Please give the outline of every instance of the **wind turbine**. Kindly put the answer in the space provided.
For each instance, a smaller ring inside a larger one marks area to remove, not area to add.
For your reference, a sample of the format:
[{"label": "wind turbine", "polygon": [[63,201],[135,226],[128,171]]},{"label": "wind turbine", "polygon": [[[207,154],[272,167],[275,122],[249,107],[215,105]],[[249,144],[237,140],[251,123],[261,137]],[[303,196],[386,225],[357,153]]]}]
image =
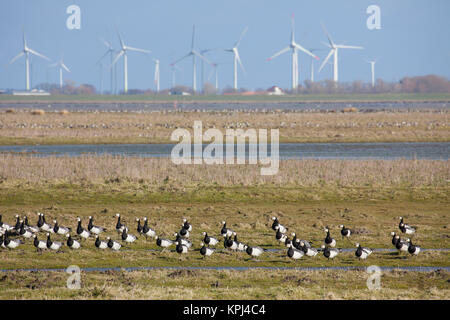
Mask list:
[{"label": "wind turbine", "polygon": [[227,63],[212,63],[212,66],[213,68],[210,73],[208,77],[208,82],[209,80],[214,73],[215,79],[215,86],[216,94],[219,90],[218,70],[219,66],[226,64]]},{"label": "wind turbine", "polygon": [[311,52],[295,42],[295,35],[294,16],[292,13],[291,20],[291,40],[289,46],[281,50],[273,55],[267,59],[269,61],[286,52],[291,50],[291,55],[292,61],[291,66],[292,88],[294,92],[297,89],[298,85],[298,49],[319,61],[319,58]]},{"label": "wind turbine", "polygon": [[14,63],[17,59],[24,55],[25,55],[26,61],[26,90],[29,91],[30,89],[30,54],[44,59],[48,61],[50,61],[51,60],[47,57],[35,51],[27,46],[27,44],[24,31],[23,32],[23,50],[8,63],[10,64]]},{"label": "wind turbine", "polygon": [[[100,39],[101,42],[105,45],[107,49],[106,51],[98,61],[99,64],[101,60],[103,60],[107,55],[111,55],[110,56],[111,67],[113,65],[114,57],[114,49],[111,43],[110,42],[103,39]],[[115,68],[110,68],[110,90],[112,95],[114,91],[113,88],[114,84]]]},{"label": "wind turbine", "polygon": [[172,81],[172,89],[175,88],[176,84],[176,72],[177,70],[181,71],[183,70],[179,67],[175,65],[171,65]]},{"label": "wind turbine", "polygon": [[160,89],[160,61],[157,59],[153,59],[153,60],[155,63],[154,81],[156,88],[156,92],[159,93]]},{"label": "wind turbine", "polygon": [[139,52],[147,54],[151,53],[151,51],[132,47],[126,45],[123,40],[119,32],[117,30],[117,32],[121,46],[121,49],[113,61],[113,65],[115,65],[122,55],[124,59],[124,89],[125,95],[128,91],[128,60],[127,53],[128,51],[132,51]]},{"label": "wind turbine", "polygon": [[237,66],[238,62],[241,68],[245,73],[245,71],[242,62],[239,55],[238,48],[239,45],[243,37],[247,31],[249,27],[245,27],[243,31],[240,36],[239,40],[235,43],[233,47],[229,49],[225,49],[226,52],[230,52],[233,53],[234,57],[234,76],[233,81],[234,85],[233,86],[235,91],[237,91]]},{"label": "wind turbine", "polygon": [[375,65],[377,61],[377,60],[372,61],[366,60],[365,61],[371,65],[371,84],[373,89],[375,86]]},{"label": "wind turbine", "polygon": [[[313,83],[314,81],[314,59],[315,58],[311,57],[310,75],[310,82]],[[309,50],[311,53],[319,51],[321,49],[309,49]]]},{"label": "wind turbine", "polygon": [[193,29],[191,47],[191,51],[184,56],[172,63],[171,66],[175,66],[174,65],[188,57],[192,56],[193,66],[193,84],[192,88],[194,95],[196,92],[196,57],[198,57],[203,60],[209,64],[211,63],[203,56],[203,55],[199,53],[194,49],[195,31],[195,26],[194,24]]},{"label": "wind turbine", "polygon": [[64,64],[62,57],[59,61],[53,64],[52,64],[48,66],[52,68],[55,67],[59,67],[59,86],[61,90],[63,86],[63,69],[68,72],[70,73],[71,72],[68,67]]},{"label": "wind turbine", "polygon": [[330,44],[325,44],[331,49],[328,55],[327,56],[319,69],[319,73],[321,71],[329,59],[330,59],[331,55],[334,55],[333,68],[333,79],[336,84],[337,84],[338,80],[338,49],[363,49],[363,47],[359,46],[352,46],[340,44],[335,44],[332,39],[331,37],[323,25],[322,24],[323,29],[327,36],[329,43]]}]

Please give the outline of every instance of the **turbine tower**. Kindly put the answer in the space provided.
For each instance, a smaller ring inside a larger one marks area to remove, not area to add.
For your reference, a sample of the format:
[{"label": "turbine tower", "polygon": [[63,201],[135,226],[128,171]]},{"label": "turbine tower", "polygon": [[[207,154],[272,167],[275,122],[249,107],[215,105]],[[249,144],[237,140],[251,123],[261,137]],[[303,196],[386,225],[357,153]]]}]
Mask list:
[{"label": "turbine tower", "polygon": [[154,81],[156,88],[156,92],[159,93],[160,89],[160,61],[158,59],[154,59],[155,64]]},{"label": "turbine tower", "polygon": [[121,50],[119,52],[116,56],[113,62],[113,65],[115,65],[122,55],[124,59],[124,89],[125,95],[128,91],[128,60],[127,53],[128,51],[132,51],[139,52],[147,54],[151,53],[151,51],[132,47],[126,45],[123,40],[119,32],[117,30],[117,32],[121,46]]},{"label": "turbine tower", "polygon": [[29,91],[30,89],[30,54],[44,59],[48,61],[50,61],[51,60],[47,57],[39,53],[28,47],[26,40],[24,30],[23,33],[23,50],[8,63],[10,64],[14,63],[17,59],[25,55],[26,61],[25,65],[26,69],[26,90]]},{"label": "turbine tower", "polygon": [[[310,75],[310,82],[313,83],[314,81],[314,59],[315,58],[311,57]],[[319,51],[319,49],[309,49],[309,51],[313,53]]]},{"label": "turbine tower", "polygon": [[233,87],[236,92],[237,90],[237,64],[239,63],[240,66],[242,70],[245,74],[245,70],[244,68],[238,52],[238,47],[243,37],[247,31],[249,27],[245,27],[240,36],[239,40],[235,43],[233,47],[229,49],[225,49],[224,51],[233,53],[234,57],[234,71],[233,76],[234,74],[233,81]]},{"label": "turbine tower", "polygon": [[193,29],[191,47],[191,51],[184,56],[172,63],[171,66],[175,66],[174,65],[188,57],[192,56],[193,66],[193,84],[192,88],[194,95],[196,92],[196,57],[198,57],[203,60],[209,64],[211,63],[203,56],[203,55],[199,53],[194,49],[195,31],[195,26],[194,24]]},{"label": "turbine tower", "polygon": [[[110,42],[103,39],[100,39],[101,42],[105,45],[107,49],[105,53],[103,55],[98,61],[99,64],[101,60],[102,60],[108,55],[110,55],[110,60],[111,66],[113,65],[114,57],[114,49],[111,43]],[[115,70],[114,68],[110,68],[110,90],[112,95],[114,90],[114,82]]]},{"label": "turbine tower", "polygon": [[297,89],[298,85],[298,50],[299,50],[318,60],[320,59],[311,52],[295,42],[294,17],[292,13],[291,20],[291,40],[289,46],[281,50],[273,55],[267,59],[269,61],[273,59],[282,54],[291,50],[291,60],[292,58],[291,67],[291,79],[293,92]]},{"label": "turbine tower", "polygon": [[70,73],[71,72],[68,67],[64,64],[62,57],[59,61],[53,64],[52,64],[48,66],[52,68],[55,67],[59,67],[59,86],[61,90],[63,86],[63,69],[68,72]]},{"label": "turbine tower", "polygon": [[372,61],[364,60],[371,65],[371,83],[373,89],[375,86],[375,65],[377,60]]},{"label": "turbine tower", "polygon": [[327,31],[324,26],[322,26],[327,36],[329,43],[330,44],[325,44],[331,49],[328,55],[327,56],[319,69],[319,73],[321,71],[329,59],[330,59],[331,55],[334,55],[333,66],[333,79],[336,85],[338,81],[338,49],[363,49],[363,47],[359,46],[352,46],[340,44],[335,44]]}]

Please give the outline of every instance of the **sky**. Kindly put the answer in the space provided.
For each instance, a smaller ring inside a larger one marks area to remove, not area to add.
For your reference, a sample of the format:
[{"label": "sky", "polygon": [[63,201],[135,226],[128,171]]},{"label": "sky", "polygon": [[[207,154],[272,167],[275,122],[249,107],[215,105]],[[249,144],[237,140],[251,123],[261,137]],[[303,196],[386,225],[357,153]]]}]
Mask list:
[{"label": "sky", "polygon": [[[115,28],[119,30],[127,45],[153,51],[150,55],[130,51],[128,58],[129,89],[154,89],[154,59],[160,59],[161,89],[171,87],[171,71],[170,64],[190,51],[192,24],[196,25],[195,47],[199,50],[210,48],[230,48],[237,41],[243,29],[249,27],[239,47],[239,52],[246,71],[238,70],[238,86],[251,90],[277,85],[284,88],[291,87],[290,54],[286,53],[271,61],[266,59],[288,45],[290,40],[290,17],[294,14],[296,42],[307,48],[322,49],[316,52],[320,59],[315,65],[315,80],[332,79],[332,65],[328,64],[319,74],[317,69],[330,50],[323,43],[328,41],[320,23],[325,26],[335,43],[363,46],[364,50],[340,50],[339,55],[339,81],[348,82],[358,80],[370,82],[370,65],[363,60],[377,60],[375,71],[376,77],[388,81],[397,81],[406,76],[435,74],[450,78],[450,1],[446,0],[322,0],[314,1],[292,0],[275,1],[263,0],[124,0],[0,0],[0,88],[24,89],[25,85],[25,59],[21,58],[12,65],[8,62],[22,50],[22,27],[25,31],[28,46],[56,61],[62,56],[71,73],[64,73],[64,80],[70,79],[77,84],[88,83],[99,87],[102,73],[105,90],[109,89],[109,60],[105,59],[103,73],[96,63],[106,50],[99,38],[111,41],[117,50],[119,43]],[[222,64],[219,68],[219,86],[223,88],[233,84],[233,54],[218,50],[206,54],[208,60]],[[33,85],[48,81],[56,84],[59,80],[58,69],[48,68],[49,62],[32,57]],[[176,74],[176,84],[192,86],[192,59],[186,59],[178,64],[180,68]],[[81,8],[81,30],[69,30],[65,24],[69,16],[65,11],[72,4]],[[365,11],[369,5],[379,5],[381,16],[381,29],[369,30],[366,23],[369,16]],[[310,75],[310,57],[299,52],[299,82],[303,83]],[[118,61],[118,88],[123,90],[123,60]],[[206,65],[204,75],[212,81],[211,67]],[[197,88],[201,83],[201,71],[198,63]]]}]

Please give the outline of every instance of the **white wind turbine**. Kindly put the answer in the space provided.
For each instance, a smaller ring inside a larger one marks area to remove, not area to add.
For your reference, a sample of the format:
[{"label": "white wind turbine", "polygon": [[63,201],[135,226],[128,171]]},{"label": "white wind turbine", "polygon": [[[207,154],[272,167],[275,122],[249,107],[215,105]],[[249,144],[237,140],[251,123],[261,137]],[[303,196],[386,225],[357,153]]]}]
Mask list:
[{"label": "white wind turbine", "polygon": [[291,73],[292,88],[295,92],[298,86],[298,50],[299,50],[318,60],[320,59],[311,52],[295,42],[294,15],[292,15],[291,20],[291,40],[289,46],[281,50],[273,55],[267,59],[269,61],[286,52],[291,50],[292,59],[291,68],[292,66]]},{"label": "white wind turbine", "polygon": [[[103,39],[100,39],[101,42],[105,45],[107,49],[106,51],[98,61],[99,64],[101,60],[102,60],[108,55],[110,55],[110,60],[111,66],[113,65],[114,57],[114,49],[111,43],[110,42]],[[111,94],[113,94],[114,78],[115,69],[114,68],[110,68],[110,90]]]},{"label": "white wind turbine", "polygon": [[10,64],[14,63],[17,59],[24,55],[25,55],[26,61],[26,90],[29,91],[30,89],[30,54],[33,55],[37,56],[46,60],[50,61],[51,60],[47,57],[33,50],[27,46],[27,44],[24,31],[23,32],[23,50],[9,62]]},{"label": "white wind turbine", "polygon": [[325,44],[331,49],[328,55],[325,59],[321,66],[320,65],[319,72],[323,69],[323,68],[332,55],[334,55],[333,68],[333,79],[336,84],[337,84],[338,80],[338,49],[363,49],[363,47],[359,46],[352,46],[340,44],[336,44],[332,41],[331,37],[323,25],[322,26],[327,36],[329,43],[330,44]]},{"label": "white wind turbine", "polygon": [[227,63],[212,63],[212,66],[213,68],[210,73],[208,77],[208,82],[209,80],[214,73],[215,79],[215,86],[216,94],[219,90],[219,83],[218,70],[219,66],[226,64]]},{"label": "white wind turbine", "polygon": [[373,89],[375,86],[375,65],[377,61],[377,60],[372,61],[366,60],[365,61],[371,65],[371,84]]},{"label": "white wind turbine", "polygon": [[153,60],[155,63],[154,80],[154,81],[156,88],[156,92],[159,93],[160,89],[160,63],[159,59],[153,59]]},{"label": "white wind turbine", "polygon": [[115,65],[122,55],[124,59],[124,89],[125,95],[128,91],[128,62],[127,53],[128,51],[132,51],[139,52],[147,54],[151,53],[151,51],[132,47],[126,45],[123,40],[119,32],[117,30],[117,32],[121,46],[121,50],[119,52],[116,56],[113,62],[113,65]]},{"label": "white wind turbine", "polygon": [[238,47],[243,37],[247,31],[249,27],[245,27],[240,36],[239,40],[235,43],[233,47],[229,49],[224,49],[224,51],[233,53],[234,57],[234,71],[233,76],[234,74],[233,81],[233,87],[236,92],[237,90],[237,64],[239,63],[240,66],[242,70],[245,74],[245,70],[244,68],[238,52]]},{"label": "white wind turbine", "polygon": [[171,87],[172,89],[175,88],[176,84],[176,72],[177,70],[181,72],[184,71],[181,68],[175,65],[171,65],[171,71],[172,81],[172,85]]},{"label": "white wind turbine", "polygon": [[192,56],[193,66],[193,84],[192,88],[194,95],[196,92],[196,57],[198,57],[203,60],[209,64],[211,63],[203,56],[203,55],[199,53],[194,49],[195,31],[195,26],[194,24],[193,29],[191,47],[191,51],[184,56],[172,63],[171,66],[175,66],[174,65],[188,57]]},{"label": "white wind turbine", "polygon": [[68,67],[64,64],[62,57],[59,61],[53,64],[52,64],[48,66],[52,68],[54,67],[58,67],[59,71],[59,86],[61,90],[63,86],[63,69],[67,72],[71,72]]}]

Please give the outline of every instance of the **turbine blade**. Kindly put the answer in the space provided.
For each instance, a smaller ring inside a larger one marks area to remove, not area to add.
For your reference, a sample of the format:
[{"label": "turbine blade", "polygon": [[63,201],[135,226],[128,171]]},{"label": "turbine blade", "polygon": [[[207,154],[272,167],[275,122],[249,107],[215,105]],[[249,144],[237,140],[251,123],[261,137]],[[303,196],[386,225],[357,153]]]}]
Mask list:
[{"label": "turbine blade", "polygon": [[246,26],[242,32],[239,39],[235,44],[234,46],[236,49],[239,45],[243,37],[247,31],[248,30],[248,26]]},{"label": "turbine blade", "polygon": [[331,46],[332,47],[334,47],[335,46],[330,35],[323,24],[321,24],[324,31],[326,35]]},{"label": "turbine blade", "polygon": [[194,50],[193,49],[192,53],[197,56],[201,59],[205,61],[206,62],[211,65],[212,63],[202,55],[196,51]]},{"label": "turbine blade", "polygon": [[330,50],[330,51],[326,58],[320,67],[318,71],[318,72],[322,72],[321,71],[327,62],[330,58],[333,53],[335,52],[335,49],[334,49]]},{"label": "turbine blade", "polygon": [[132,51],[144,53],[149,54],[151,53],[151,51],[137,48],[127,46],[127,50]]},{"label": "turbine blade", "polygon": [[48,65],[48,68],[52,68],[58,66],[59,64],[59,62],[55,62],[55,63]]},{"label": "turbine blade", "polygon": [[107,50],[97,62],[98,65],[101,61],[102,60],[110,53],[110,50]]},{"label": "turbine blade", "polygon": [[71,72],[67,66],[62,62],[61,63],[61,67],[66,70],[66,71],[70,73]]},{"label": "turbine blade", "polygon": [[48,61],[52,61],[49,58],[29,48],[27,48],[28,52],[30,52],[32,54],[42,58]]},{"label": "turbine blade", "polygon": [[291,18],[291,42],[294,42],[295,40],[295,28],[294,13],[292,13]]},{"label": "turbine blade", "polygon": [[112,44],[104,39],[102,38],[100,38],[100,40],[110,51],[112,48]]},{"label": "turbine blade", "polygon": [[194,48],[195,32],[195,25],[193,25],[192,39],[191,46],[191,50],[195,49]]},{"label": "turbine blade", "polygon": [[236,48],[235,53],[236,57],[240,66],[244,73],[246,73],[246,71],[243,65],[241,60],[237,49]]},{"label": "turbine blade", "polygon": [[124,50],[125,46],[125,44],[120,33],[116,27],[116,31],[121,45],[122,50]]},{"label": "turbine blade", "polygon": [[115,65],[120,58],[120,57],[124,55],[124,51],[122,49],[116,56],[113,61],[111,67],[111,69],[113,65]]},{"label": "turbine blade", "polygon": [[342,45],[338,45],[334,46],[337,48],[348,49],[364,49],[364,48],[360,46],[356,46]]},{"label": "turbine blade", "polygon": [[17,59],[24,55],[24,52],[23,51],[21,52],[12,59],[9,63],[10,64],[14,63]]},{"label": "turbine blade", "polygon": [[309,55],[317,60],[319,60],[319,58],[311,52],[308,50],[299,45],[300,44],[295,43],[295,47],[305,53]]},{"label": "turbine blade", "polygon": [[276,53],[267,59],[269,61],[282,54],[290,50],[290,47],[289,46],[285,48]]},{"label": "turbine blade", "polygon": [[187,54],[179,59],[172,63],[170,64],[173,66],[184,59],[192,55],[191,51],[190,53]]}]

